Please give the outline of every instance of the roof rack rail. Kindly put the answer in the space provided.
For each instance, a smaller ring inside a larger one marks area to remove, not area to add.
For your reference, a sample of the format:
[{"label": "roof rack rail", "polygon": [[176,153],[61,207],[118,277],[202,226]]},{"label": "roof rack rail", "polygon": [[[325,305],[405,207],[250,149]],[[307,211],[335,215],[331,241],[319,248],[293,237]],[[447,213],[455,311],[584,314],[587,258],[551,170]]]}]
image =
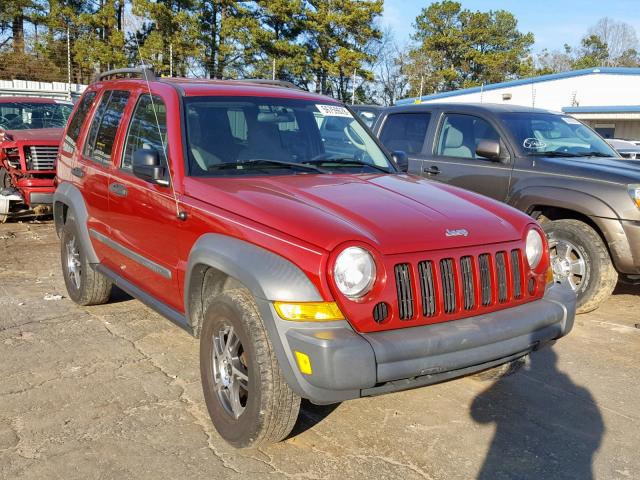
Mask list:
[{"label": "roof rack rail", "polygon": [[151,81],[156,80],[156,76],[151,67],[143,66],[144,67],[132,68],[126,68],[110,70],[102,73],[97,74],[94,79],[94,83],[95,82],[112,78],[116,78],[120,77],[129,78],[137,76],[144,80]]},{"label": "roof rack rail", "polygon": [[271,86],[275,86],[300,90],[300,88],[291,82],[287,81],[280,80],[258,79],[234,79],[234,81],[257,84]]}]

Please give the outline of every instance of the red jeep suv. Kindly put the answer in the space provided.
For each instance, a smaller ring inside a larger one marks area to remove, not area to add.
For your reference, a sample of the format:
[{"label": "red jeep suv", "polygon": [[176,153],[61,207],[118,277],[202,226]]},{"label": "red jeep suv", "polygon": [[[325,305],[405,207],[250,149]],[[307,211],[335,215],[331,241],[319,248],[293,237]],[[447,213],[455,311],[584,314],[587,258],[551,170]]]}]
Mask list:
[{"label": "red jeep suv", "polygon": [[574,324],[575,296],[571,290],[553,283],[546,238],[534,220],[515,209],[468,191],[400,173],[394,162],[358,118],[333,99],[302,91],[281,82],[157,79],[150,70],[126,69],[101,74],[78,102],[65,132],[58,168],[59,183],[54,198],[54,215],[61,242],[62,269],[70,298],[82,306],[106,303],[115,284],[200,339],[200,364],[204,395],[211,418],[220,435],[237,448],[285,439],[296,422],[301,397],[322,404],[418,387],[489,369],[508,370],[533,351],[567,334]]}]

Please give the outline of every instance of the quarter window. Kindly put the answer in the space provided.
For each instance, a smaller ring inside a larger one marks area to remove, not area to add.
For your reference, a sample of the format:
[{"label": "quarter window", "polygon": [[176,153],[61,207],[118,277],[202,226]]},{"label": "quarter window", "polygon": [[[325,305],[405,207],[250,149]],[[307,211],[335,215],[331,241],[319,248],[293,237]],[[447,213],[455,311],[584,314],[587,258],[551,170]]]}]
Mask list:
[{"label": "quarter window", "polygon": [[140,96],[133,115],[126,138],[121,167],[124,170],[130,171],[132,168],[132,161],[134,152],[140,149],[155,149],[158,153],[162,163],[166,165],[166,158],[165,149],[167,144],[166,139],[167,128],[166,121],[166,106],[160,97],[153,95],[145,94]]},{"label": "quarter window", "polygon": [[439,137],[437,154],[443,156],[470,159],[482,159],[483,157],[477,155],[476,150],[479,144],[483,140],[491,140],[500,141],[500,136],[491,124],[481,118],[469,115],[457,114],[447,114],[444,119]]},{"label": "quarter window", "polygon": [[423,113],[406,113],[392,114],[388,116],[384,124],[380,139],[381,141],[389,151],[402,151],[408,154],[413,154],[420,153],[422,150],[431,115],[429,112]]},{"label": "quarter window", "polygon": [[119,126],[130,94],[126,91],[114,91],[105,92],[102,98],[92,122],[84,149],[84,156],[89,159],[96,162],[105,164],[110,162],[114,143]]}]

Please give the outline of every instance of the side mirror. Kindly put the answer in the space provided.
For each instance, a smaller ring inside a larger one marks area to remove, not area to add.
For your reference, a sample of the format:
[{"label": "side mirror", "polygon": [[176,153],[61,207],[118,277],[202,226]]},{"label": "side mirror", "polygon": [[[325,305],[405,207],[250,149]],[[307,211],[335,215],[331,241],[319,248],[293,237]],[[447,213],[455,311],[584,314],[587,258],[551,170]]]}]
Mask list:
[{"label": "side mirror", "polygon": [[152,148],[148,149],[143,148],[135,151],[133,155],[132,169],[135,176],[151,183],[167,185],[168,183],[165,177],[166,172],[164,167],[160,165],[160,158],[157,150]]},{"label": "side mirror", "polygon": [[499,161],[500,159],[500,145],[499,141],[486,139],[479,142],[476,148],[476,155],[486,158],[490,160]]},{"label": "side mirror", "polygon": [[405,151],[395,151],[391,153],[392,158],[402,172],[408,172],[408,157]]}]

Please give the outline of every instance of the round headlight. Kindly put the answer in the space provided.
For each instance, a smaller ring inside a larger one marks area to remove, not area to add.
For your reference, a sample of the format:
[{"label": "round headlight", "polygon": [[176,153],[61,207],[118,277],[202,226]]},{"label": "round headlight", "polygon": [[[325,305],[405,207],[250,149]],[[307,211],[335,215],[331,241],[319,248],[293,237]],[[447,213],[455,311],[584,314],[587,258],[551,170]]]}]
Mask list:
[{"label": "round headlight", "polygon": [[350,298],[360,298],[370,291],[375,281],[376,273],[375,263],[370,253],[364,249],[359,247],[348,247],[338,255],[334,268],[334,279],[337,287],[344,295]]},{"label": "round headlight", "polygon": [[542,258],[543,252],[543,241],[540,233],[534,229],[530,229],[527,235],[526,242],[526,254],[529,266],[533,269],[537,267],[540,262]]}]

